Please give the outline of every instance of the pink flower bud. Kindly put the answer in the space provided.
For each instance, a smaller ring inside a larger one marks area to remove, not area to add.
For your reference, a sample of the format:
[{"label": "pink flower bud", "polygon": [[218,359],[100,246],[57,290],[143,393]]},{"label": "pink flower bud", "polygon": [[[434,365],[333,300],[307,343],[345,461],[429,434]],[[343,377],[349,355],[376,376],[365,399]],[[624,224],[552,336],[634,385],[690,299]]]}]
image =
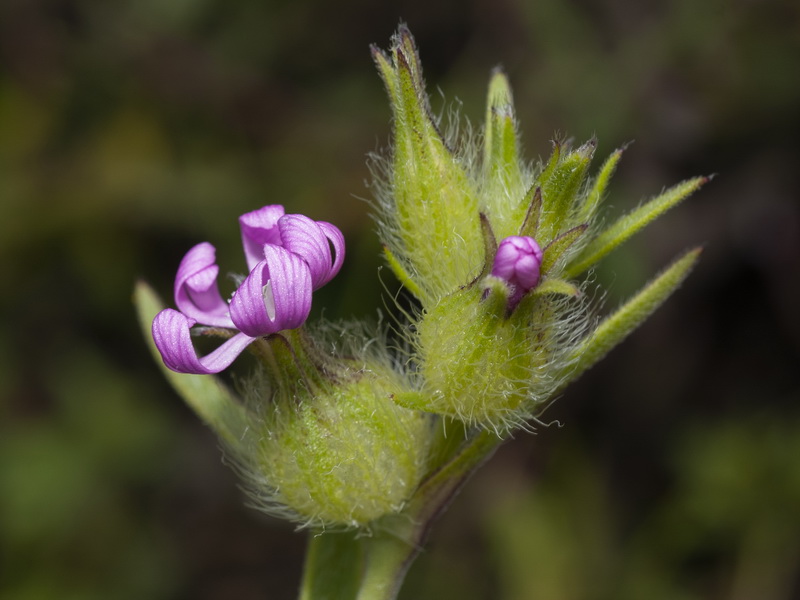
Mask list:
[{"label": "pink flower bud", "polygon": [[510,311],[514,309],[524,296],[538,284],[540,276],[540,267],[542,260],[542,252],[538,244],[533,238],[525,236],[510,236],[500,242],[494,261],[491,274],[505,282],[511,290],[508,303],[508,307]]}]

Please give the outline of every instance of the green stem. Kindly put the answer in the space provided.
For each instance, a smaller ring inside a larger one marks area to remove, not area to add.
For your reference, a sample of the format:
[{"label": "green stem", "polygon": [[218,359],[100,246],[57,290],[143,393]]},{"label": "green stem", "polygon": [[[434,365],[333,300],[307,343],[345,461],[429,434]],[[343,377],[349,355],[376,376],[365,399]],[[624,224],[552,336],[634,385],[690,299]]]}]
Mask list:
[{"label": "green stem", "polygon": [[390,533],[382,533],[364,542],[366,554],[365,568],[356,600],[392,600],[396,598],[409,567],[422,548],[410,542],[404,537],[398,537]]},{"label": "green stem", "polygon": [[308,544],[299,600],[354,600],[361,576],[363,557],[363,546],[353,531],[343,532],[311,532]]}]

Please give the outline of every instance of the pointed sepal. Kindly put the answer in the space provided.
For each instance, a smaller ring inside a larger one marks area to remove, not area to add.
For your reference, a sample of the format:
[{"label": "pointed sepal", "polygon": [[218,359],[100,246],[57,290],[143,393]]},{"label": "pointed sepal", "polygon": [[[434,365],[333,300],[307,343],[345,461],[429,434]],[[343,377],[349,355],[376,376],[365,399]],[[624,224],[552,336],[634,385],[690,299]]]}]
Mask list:
[{"label": "pointed sepal", "polygon": [[406,270],[413,278],[424,305],[470,282],[481,265],[481,240],[477,196],[466,170],[441,133],[430,108],[415,42],[408,29],[402,25],[393,40],[393,46],[389,55],[373,49],[373,56],[389,93],[393,114],[393,153],[388,182],[391,188],[391,196],[383,207],[389,217],[384,221],[391,224],[385,232],[384,239],[395,258],[409,266]]},{"label": "pointed sepal", "polygon": [[518,133],[511,90],[507,77],[500,68],[495,68],[492,73],[487,96],[487,100],[483,155],[482,161],[487,209],[494,219],[502,238],[515,233],[513,221],[507,217],[514,214],[521,192],[524,188],[519,151]]},{"label": "pointed sepal", "polygon": [[563,227],[569,223],[574,211],[576,200],[585,180],[588,168],[595,151],[597,143],[595,139],[591,139],[577,149],[568,153],[548,172],[549,164],[539,180],[542,189],[543,205],[540,229],[538,239],[546,244],[553,240],[559,233]]},{"label": "pointed sepal", "polygon": [[541,217],[542,207],[542,192],[540,186],[535,184],[531,186],[526,194],[523,204],[526,210],[524,218],[518,235],[536,238]]},{"label": "pointed sepal", "polygon": [[578,241],[588,228],[587,224],[583,224],[572,228],[560,235],[544,248],[541,269],[542,273],[546,274],[553,269],[567,252]]},{"label": "pointed sepal", "polygon": [[549,294],[576,297],[580,296],[580,289],[572,283],[558,278],[548,278],[541,282],[532,292],[533,295],[542,295]]}]

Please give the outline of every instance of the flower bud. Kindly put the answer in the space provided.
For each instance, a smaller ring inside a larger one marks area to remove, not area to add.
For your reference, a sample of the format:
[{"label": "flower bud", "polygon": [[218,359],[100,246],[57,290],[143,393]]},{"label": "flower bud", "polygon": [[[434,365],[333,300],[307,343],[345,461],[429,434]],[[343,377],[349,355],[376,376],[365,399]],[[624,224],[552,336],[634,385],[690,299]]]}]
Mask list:
[{"label": "flower bud", "polygon": [[533,238],[525,236],[509,236],[499,244],[494,260],[491,274],[505,282],[510,288],[508,303],[509,312],[514,310],[522,298],[526,294],[538,284],[540,276],[540,270],[543,254],[537,243]]}]

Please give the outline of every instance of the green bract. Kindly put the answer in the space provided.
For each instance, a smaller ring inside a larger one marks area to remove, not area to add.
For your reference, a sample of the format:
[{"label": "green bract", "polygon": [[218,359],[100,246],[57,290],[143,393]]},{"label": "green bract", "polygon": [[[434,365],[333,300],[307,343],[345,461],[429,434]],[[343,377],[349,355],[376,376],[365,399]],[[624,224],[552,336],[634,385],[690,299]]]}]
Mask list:
[{"label": "green bract", "polygon": [[[415,44],[408,30],[401,27],[388,54],[373,48],[373,54],[389,95],[393,113],[393,140],[391,156],[378,162],[377,203],[387,262],[404,285],[419,299],[421,306],[409,335],[418,382],[415,391],[394,396],[402,405],[445,416],[503,433],[535,416],[555,392],[641,323],[680,283],[696,261],[698,251],[690,252],[598,328],[592,329],[588,303],[582,297],[579,276],[625,240],[699,188],[708,178],[694,178],[675,186],[604,228],[597,225],[598,208],[623,152],[615,150],[592,178],[590,166],[598,143],[593,139],[573,149],[568,142],[557,140],[547,162],[532,167],[521,160],[512,95],[506,76],[498,69],[491,75],[482,137],[458,135],[457,129],[446,136],[431,112]],[[509,290],[489,275],[499,241],[510,236],[532,236],[543,250],[540,282],[513,311],[503,310]]]},{"label": "green bract", "polygon": [[[243,467],[244,479],[256,504],[272,512],[284,513],[298,522],[320,526],[364,526],[383,515],[398,512],[412,493],[423,474],[430,424],[423,414],[402,408],[391,401],[391,395],[402,388],[397,376],[378,366],[366,366],[350,373],[336,385],[326,385],[312,394],[293,388],[279,390],[266,402],[258,398],[249,399],[263,408],[262,420],[256,421],[240,447],[234,447],[232,453]],[[271,386],[265,385],[253,389],[251,393],[260,394]]]},{"label": "green bract", "polygon": [[255,504],[269,512],[285,516],[301,524],[327,528],[365,526],[381,516],[398,512],[415,489],[424,472],[431,426],[429,418],[424,414],[401,407],[391,400],[392,395],[409,389],[403,378],[383,357],[375,354],[337,358],[320,351],[317,344],[305,332],[290,331],[267,339],[260,349],[266,370],[257,372],[248,383],[243,395],[250,417],[247,427],[236,441],[226,443],[228,452],[241,472],[246,488]]}]

